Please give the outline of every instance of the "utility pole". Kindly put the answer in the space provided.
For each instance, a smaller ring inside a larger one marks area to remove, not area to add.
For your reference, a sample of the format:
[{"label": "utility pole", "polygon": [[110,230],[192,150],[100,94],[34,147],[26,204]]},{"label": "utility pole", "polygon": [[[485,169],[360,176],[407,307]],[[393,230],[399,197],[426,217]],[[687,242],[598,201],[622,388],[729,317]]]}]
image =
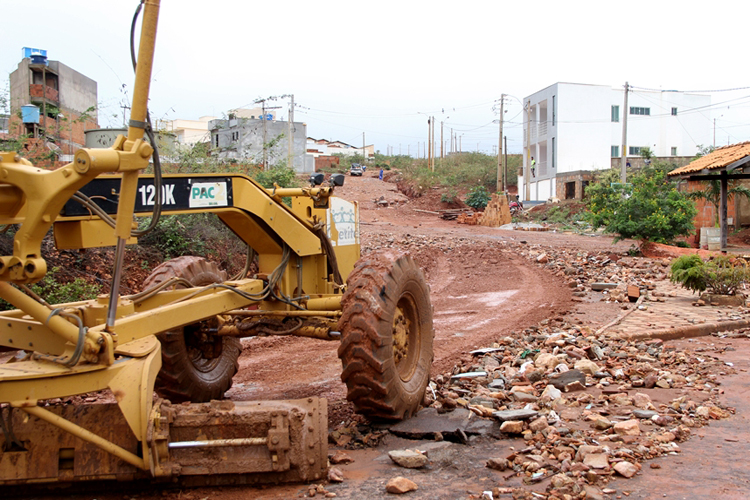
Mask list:
[{"label": "utility pole", "polygon": [[435,148],[435,119],[433,115],[431,122],[431,133],[430,138],[432,155],[430,167],[431,171],[434,171],[435,163],[435,155],[436,157]]},{"label": "utility pole", "polygon": [[265,107],[265,100],[263,100],[262,103],[263,133],[262,131],[263,137],[262,136],[263,143],[263,169],[268,171],[267,156],[267,131]]},{"label": "utility pole", "polygon": [[441,163],[444,157],[444,123],[441,119],[441,129],[440,142],[441,148],[440,146],[441,154]]},{"label": "utility pole", "polygon": [[294,116],[294,96],[292,93],[289,97],[291,99],[289,108],[288,141],[288,168],[292,169],[294,168],[293,161],[293,150],[294,128],[293,124]]},{"label": "utility pole", "polygon": [[362,150],[363,154],[363,163],[367,164],[366,163],[367,159],[367,155],[365,147],[365,132],[363,132],[363,146]]},{"label": "utility pole", "polygon": [[625,184],[627,175],[626,171],[627,161],[627,118],[629,110],[628,109],[628,97],[629,87],[628,82],[625,83],[624,104],[623,115],[622,138],[621,167],[621,183]]},{"label": "utility pole", "polygon": [[262,111],[262,115],[261,117],[263,126],[262,129],[262,138],[263,142],[262,147],[262,159],[264,171],[269,169],[268,161],[267,142],[267,122],[266,109],[279,109],[279,106],[268,108],[266,108],[266,100],[274,100],[278,99],[278,96],[272,96],[270,97],[256,100],[254,103],[255,104],[261,103]]},{"label": "utility pole", "polygon": [[503,191],[507,191],[507,168],[508,164],[507,159],[507,137],[504,137],[504,175],[503,180],[504,178]]},{"label": "utility pole", "polygon": [[501,94],[500,118],[499,121],[499,132],[498,155],[498,166],[496,184],[496,190],[499,191],[504,190],[505,183],[505,179],[503,167],[503,143],[502,145],[503,133],[504,105],[505,94]]},{"label": "utility pole", "polygon": [[427,165],[429,169],[431,166],[432,144],[430,139],[431,135],[432,127],[432,121],[431,117],[428,117],[428,131],[427,152],[426,151],[427,159]]},{"label": "utility pole", "polygon": [[527,123],[527,139],[526,143],[527,147],[526,162],[526,167],[524,175],[525,193],[525,201],[530,200],[530,156],[531,118],[531,110],[530,101],[527,101],[526,107]]}]

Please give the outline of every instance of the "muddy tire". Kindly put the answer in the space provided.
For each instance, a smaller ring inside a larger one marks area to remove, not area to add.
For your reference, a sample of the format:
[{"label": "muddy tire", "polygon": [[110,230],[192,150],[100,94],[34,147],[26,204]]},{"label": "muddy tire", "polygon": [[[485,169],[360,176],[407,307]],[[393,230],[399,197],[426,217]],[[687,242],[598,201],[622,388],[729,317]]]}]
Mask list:
[{"label": "muddy tire", "polygon": [[357,412],[373,419],[400,420],[409,418],[418,410],[423,401],[433,358],[433,325],[429,289],[422,272],[410,256],[393,251],[361,258],[347,280],[347,289],[342,299],[343,313],[338,326],[342,337],[337,353],[343,364],[342,381],[347,385],[347,399],[353,403]]},{"label": "muddy tire", "polygon": [[[157,377],[155,387],[157,394],[175,403],[187,401],[198,402],[207,402],[213,399],[221,399],[232,384],[232,379],[238,369],[238,360],[241,350],[240,339],[229,337],[212,337],[204,331],[212,321],[208,320],[178,329],[160,333],[158,337],[162,345],[162,367]],[[226,273],[215,264],[195,256],[184,256],[170,260],[156,267],[144,283],[143,289],[148,288],[174,277],[185,279],[195,286],[202,286],[225,281]]]}]

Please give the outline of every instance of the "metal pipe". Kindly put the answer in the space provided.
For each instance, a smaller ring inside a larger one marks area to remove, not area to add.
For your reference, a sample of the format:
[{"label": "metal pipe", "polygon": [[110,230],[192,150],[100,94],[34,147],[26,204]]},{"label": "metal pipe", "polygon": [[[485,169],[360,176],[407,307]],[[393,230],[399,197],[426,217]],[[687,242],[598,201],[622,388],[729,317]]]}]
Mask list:
[{"label": "metal pipe", "polygon": [[233,310],[226,313],[226,315],[247,316],[277,316],[281,317],[294,316],[313,316],[334,317],[338,317],[342,315],[342,311],[328,311],[306,310],[283,311],[279,310]]},{"label": "metal pipe", "polygon": [[124,252],[126,244],[126,240],[118,237],[115,254],[115,264],[108,304],[108,310],[106,326],[107,331],[111,331],[112,327],[114,326],[119,298],[119,292],[121,281],[122,270],[124,258]]},{"label": "metal pipe", "polygon": [[341,311],[341,295],[337,296],[311,299],[307,301],[306,306],[308,310],[317,311]]},{"label": "metal pipe", "polygon": [[168,449],[195,448],[208,448],[221,447],[244,446],[263,446],[268,444],[268,438],[237,438],[235,439],[221,439],[205,441],[194,441],[172,442],[168,444]]},{"label": "metal pipe", "polygon": [[142,470],[149,470],[149,466],[143,459],[113,443],[69,421],[49,411],[37,406],[19,406],[22,410],[36,417],[64,430],[78,438],[93,444],[105,451]]},{"label": "metal pipe", "polygon": [[[0,297],[7,301],[20,310],[31,316],[42,325],[46,325],[53,333],[63,338],[71,344],[76,345],[79,337],[79,328],[59,315],[54,316],[50,316],[50,309],[12,286],[8,282],[0,281]],[[19,339],[19,349],[21,346],[19,337]]]},{"label": "metal pipe", "polygon": [[283,188],[267,189],[268,194],[274,197],[291,197],[324,196],[330,196],[332,192],[331,188],[326,187],[318,188]]}]

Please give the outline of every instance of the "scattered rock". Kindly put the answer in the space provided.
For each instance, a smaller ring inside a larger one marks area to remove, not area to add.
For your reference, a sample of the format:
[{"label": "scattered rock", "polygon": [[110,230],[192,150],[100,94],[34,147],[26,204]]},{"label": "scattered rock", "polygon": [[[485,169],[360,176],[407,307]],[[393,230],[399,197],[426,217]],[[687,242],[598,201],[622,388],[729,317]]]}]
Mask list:
[{"label": "scattered rock", "polygon": [[333,464],[348,464],[354,462],[354,460],[352,457],[342,450],[337,450],[334,454],[329,457],[330,462]]},{"label": "scattered rock", "polygon": [[428,457],[418,451],[406,449],[407,450],[391,450],[388,454],[392,461],[401,467],[414,469],[425,466],[429,462]]},{"label": "scattered rock", "polygon": [[523,431],[524,425],[523,421],[515,421],[509,420],[503,422],[500,428],[501,432],[512,434],[521,434]]},{"label": "scattered rock", "polygon": [[614,430],[617,434],[627,436],[637,436],[641,433],[638,419],[632,419],[625,421],[616,423],[614,426]]},{"label": "scattered rock", "polygon": [[418,488],[417,484],[410,480],[404,477],[398,476],[400,477],[393,478],[388,481],[386,485],[386,492],[393,494],[403,494],[408,492],[417,490]]},{"label": "scattered rock", "polygon": [[343,482],[344,480],[343,472],[339,469],[335,467],[330,467],[328,470],[328,480],[332,482]]},{"label": "scattered rock", "polygon": [[631,462],[625,461],[621,461],[623,462],[619,462],[613,466],[614,470],[621,475],[627,478],[631,478],[638,472],[639,468]]},{"label": "scattered rock", "polygon": [[565,390],[565,387],[575,382],[585,385],[585,381],[586,377],[584,373],[576,369],[572,369],[550,377],[549,381],[551,385],[560,390]]}]

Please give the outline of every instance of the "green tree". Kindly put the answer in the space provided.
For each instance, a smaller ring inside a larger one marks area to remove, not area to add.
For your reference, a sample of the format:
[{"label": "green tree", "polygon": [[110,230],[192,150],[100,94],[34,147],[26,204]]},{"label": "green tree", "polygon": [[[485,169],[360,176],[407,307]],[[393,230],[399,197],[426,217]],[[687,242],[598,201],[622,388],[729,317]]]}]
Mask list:
[{"label": "green tree", "polygon": [[698,152],[695,157],[696,159],[709,154],[715,151],[716,147],[711,145],[707,146],[703,146],[702,144],[696,146],[698,150]]},{"label": "green tree", "polygon": [[603,227],[606,232],[615,235],[615,241],[627,238],[639,240],[641,245],[647,241],[665,243],[671,243],[676,237],[690,234],[693,229],[692,221],[696,213],[695,205],[684,194],[677,191],[675,183],[668,180],[664,171],[647,167],[629,177],[631,181],[625,185],[617,184],[596,183],[587,188],[588,221],[596,228]]}]

